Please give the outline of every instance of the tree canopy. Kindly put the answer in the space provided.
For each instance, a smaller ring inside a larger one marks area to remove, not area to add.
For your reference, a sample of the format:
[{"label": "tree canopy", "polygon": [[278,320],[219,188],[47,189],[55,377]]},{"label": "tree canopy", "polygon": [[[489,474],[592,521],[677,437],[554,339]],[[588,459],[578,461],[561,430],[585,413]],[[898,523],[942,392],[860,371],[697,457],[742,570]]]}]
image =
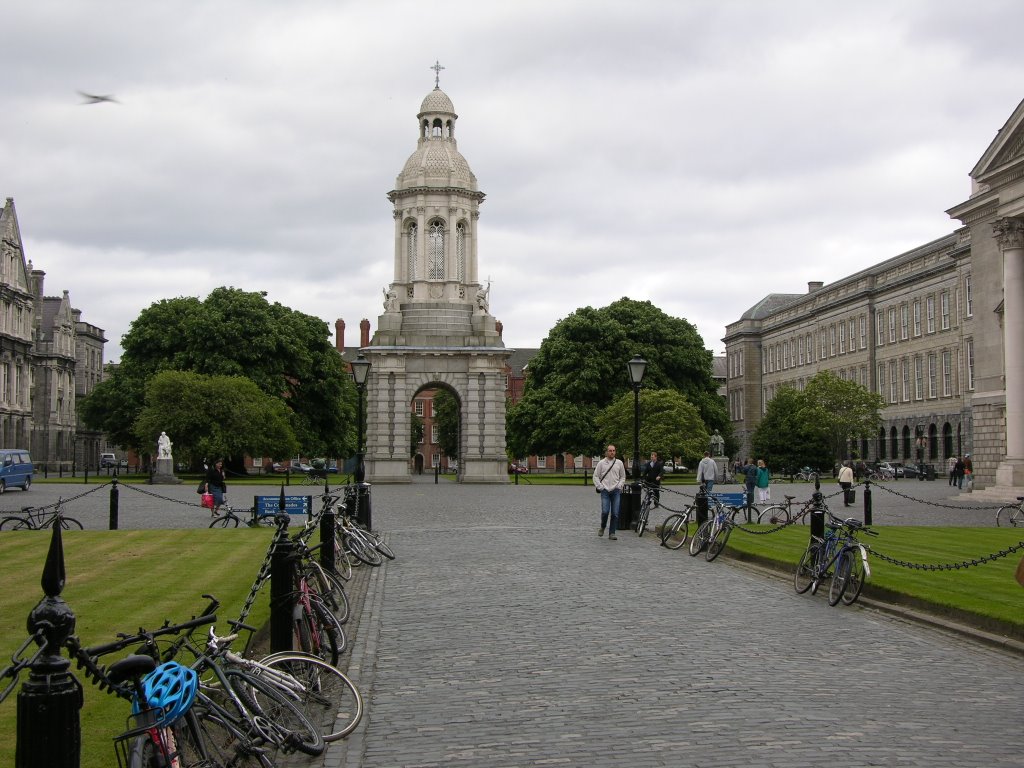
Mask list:
[{"label": "tree canopy", "polygon": [[433,399],[433,413],[435,422],[438,426],[438,443],[443,453],[448,457],[454,459],[459,459],[459,429],[460,417],[458,400],[449,390],[441,388],[435,391]]},{"label": "tree canopy", "polygon": [[[80,404],[84,423],[91,428],[105,431],[114,443],[146,452],[153,450],[148,440],[143,442],[135,425],[144,407],[147,385],[151,377],[163,371],[187,371],[210,376],[240,376],[250,380],[265,394],[287,405],[289,422],[302,451],[310,455],[347,456],[354,452],[355,389],[344,369],[342,358],[331,344],[326,322],[267,300],[264,294],[223,287],[213,290],[205,300],[184,296],[157,302],[142,311],[122,339],[123,355],[120,363]],[[197,443],[200,436],[177,435],[172,438]]]},{"label": "tree canopy", "polygon": [[583,307],[555,324],[530,363],[522,399],[508,410],[507,431],[509,449],[517,456],[566,452],[587,455],[601,454],[602,444],[597,415],[624,392],[632,392],[625,363],[636,353],[649,361],[642,388],[654,390],[673,389],[684,395],[695,406],[708,430],[717,430],[728,439],[732,438],[731,425],[712,377],[712,356],[693,324],[684,319],[671,317],[649,302],[623,298],[603,308]]},{"label": "tree canopy", "polygon": [[[640,460],[654,450],[662,457],[680,457],[691,465],[697,461],[708,447],[710,437],[698,411],[682,394],[672,389],[656,390],[641,389],[640,394],[640,429],[639,438]],[[632,456],[633,449],[634,395],[630,392],[621,395],[599,413],[597,421],[601,442],[616,444],[620,457]]]},{"label": "tree canopy", "polygon": [[880,423],[880,411],[884,404],[882,398],[859,384],[840,379],[828,371],[816,374],[801,391],[786,387],[780,389],[770,403],[752,438],[752,446],[757,455],[775,466],[795,468],[805,466],[821,469],[832,466],[836,460],[847,458],[849,440],[874,436]]}]

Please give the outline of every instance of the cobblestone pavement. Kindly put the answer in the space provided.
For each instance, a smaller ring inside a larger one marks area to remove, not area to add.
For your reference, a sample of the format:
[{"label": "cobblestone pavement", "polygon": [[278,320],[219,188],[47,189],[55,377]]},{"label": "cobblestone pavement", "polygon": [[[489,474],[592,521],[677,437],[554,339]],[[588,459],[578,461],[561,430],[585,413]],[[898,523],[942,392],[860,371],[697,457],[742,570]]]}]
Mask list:
[{"label": "cobblestone pavement", "polygon": [[[399,559],[368,572],[348,668],[367,699],[368,712],[357,731],[318,759],[294,758],[288,764],[329,768],[394,768],[398,766],[824,766],[971,766],[1024,765],[1024,734],[1020,720],[1024,659],[855,606],[828,608],[823,594],[796,596],[788,584],[730,565],[726,557],[712,563],[658,547],[653,537],[621,532],[617,541],[597,537],[597,496],[586,487],[436,485],[432,482],[373,487],[374,527],[386,532]],[[962,506],[969,500],[939,482],[900,481],[891,487],[931,503],[919,503],[876,491],[875,524],[992,525],[992,510],[937,507],[934,502]],[[155,486],[120,490],[120,524],[122,528],[205,526],[208,520],[191,487]],[[28,499],[38,506],[82,492],[83,486],[38,485],[27,493],[12,492],[0,498],[0,508],[16,509]],[[67,509],[90,528],[106,527],[109,487],[67,503]],[[275,490],[231,487],[231,502]],[[807,498],[810,487],[784,485],[772,491]]]},{"label": "cobblestone pavement", "polygon": [[367,698],[368,712],[359,729],[313,764],[365,768],[405,766],[863,766],[969,766],[1024,765],[1024,735],[1019,722],[1024,659],[854,606],[829,608],[823,596],[796,596],[790,585],[730,566],[726,559],[710,563],[656,546],[656,539],[623,532],[615,542],[597,536],[596,496],[583,488],[492,488],[441,484],[375,487],[374,527],[386,531],[399,558],[372,572],[349,669]]}]

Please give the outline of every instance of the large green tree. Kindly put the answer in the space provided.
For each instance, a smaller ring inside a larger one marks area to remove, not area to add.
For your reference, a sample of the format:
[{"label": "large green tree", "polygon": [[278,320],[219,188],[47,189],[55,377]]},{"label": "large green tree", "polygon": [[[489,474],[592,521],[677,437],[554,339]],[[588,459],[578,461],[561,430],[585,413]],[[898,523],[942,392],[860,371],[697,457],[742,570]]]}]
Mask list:
[{"label": "large green tree", "polygon": [[299,445],[290,423],[290,412],[282,401],[261,391],[252,380],[238,376],[210,376],[182,371],[163,371],[151,377],[146,386],[145,403],[134,425],[136,437],[142,445],[154,445],[161,431],[166,431],[174,440],[174,455],[177,460],[193,463],[202,458],[254,456],[291,456],[298,450]]},{"label": "large green tree", "polygon": [[881,421],[880,412],[884,404],[882,397],[851,381],[843,380],[828,371],[816,374],[801,391],[786,387],[779,390],[768,406],[764,417],[752,436],[752,446],[759,457],[778,467],[798,467],[806,465],[821,469],[830,468],[835,461],[847,458],[849,441],[875,436]]},{"label": "large green tree", "polygon": [[204,301],[190,296],[162,300],[141,311],[122,340],[123,353],[120,365],[80,403],[83,420],[88,427],[106,432],[114,443],[149,453],[151,445],[141,442],[135,424],[144,406],[146,385],[151,377],[164,370],[189,371],[207,375],[242,376],[251,380],[263,392],[288,406],[290,423],[302,450],[309,455],[346,456],[354,452],[355,389],[344,369],[342,359],[330,342],[328,325],[319,319],[266,300],[265,294],[224,287],[213,290]]},{"label": "large green tree", "polygon": [[[707,449],[710,438],[699,412],[681,393],[671,389],[655,390],[641,389],[640,396],[639,445],[641,462],[652,451],[657,451],[661,457],[680,457],[692,466]],[[620,458],[631,457],[633,450],[634,397],[632,391],[621,395],[598,414],[597,423],[601,442],[616,444]]]},{"label": "large green tree", "polygon": [[712,376],[712,356],[694,326],[685,319],[671,317],[649,302],[623,298],[603,308],[583,307],[555,324],[530,363],[523,398],[508,410],[507,433],[509,448],[515,456],[564,452],[588,455],[600,454],[602,446],[597,423],[598,413],[623,393],[632,391],[625,364],[636,353],[648,360],[644,389],[674,389],[682,394],[697,408],[708,431],[718,430],[728,440],[732,434],[724,403],[717,393]]}]

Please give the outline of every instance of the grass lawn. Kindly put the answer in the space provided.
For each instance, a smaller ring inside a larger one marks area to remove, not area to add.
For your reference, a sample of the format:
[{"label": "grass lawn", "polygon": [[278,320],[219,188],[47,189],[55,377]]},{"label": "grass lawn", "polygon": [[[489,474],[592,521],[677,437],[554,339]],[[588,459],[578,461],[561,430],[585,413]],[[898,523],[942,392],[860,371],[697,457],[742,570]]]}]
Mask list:
[{"label": "grass lawn", "polygon": [[[930,611],[961,618],[983,627],[1024,640],[1024,591],[1013,576],[1024,550],[987,563],[955,570],[918,570],[892,564],[876,556],[869,557],[871,577],[864,590],[865,596],[917,605]],[[879,537],[861,536],[874,551],[895,559],[917,564],[951,564],[978,559],[1023,543],[1024,531],[1005,528],[886,527],[877,527]],[[727,543],[733,554],[765,560],[780,565],[791,573],[808,542],[809,527],[796,524],[771,535],[755,536],[736,529]]]},{"label": "grass lawn", "polygon": [[[156,628],[166,620],[176,624],[200,613],[207,603],[202,593],[214,594],[221,602],[216,630],[221,635],[230,633],[225,619],[237,618],[272,538],[273,530],[241,528],[232,530],[122,531],[67,531],[63,537],[67,584],[62,595],[77,617],[76,632],[85,645],[114,641],[117,632],[135,632],[139,627]],[[50,539],[49,532],[19,531],[0,533],[0,556],[4,571],[5,588],[0,593],[0,666],[7,666],[9,657],[27,637],[26,620],[30,611],[42,598],[40,579]],[[76,671],[85,688],[82,713],[82,768],[107,768],[115,763],[112,738],[122,731],[130,704],[96,689]],[[15,765],[16,690],[0,706],[0,765]],[[269,618],[269,587],[265,587],[247,621],[259,627]],[[118,655],[110,655],[105,664],[117,659]]]}]

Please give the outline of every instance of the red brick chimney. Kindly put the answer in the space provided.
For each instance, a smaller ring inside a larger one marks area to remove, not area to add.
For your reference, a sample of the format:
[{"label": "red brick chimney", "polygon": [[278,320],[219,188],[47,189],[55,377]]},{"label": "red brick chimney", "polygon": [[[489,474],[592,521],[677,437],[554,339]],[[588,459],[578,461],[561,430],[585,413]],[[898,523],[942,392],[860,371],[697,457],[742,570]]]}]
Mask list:
[{"label": "red brick chimney", "polygon": [[345,345],[345,320],[338,318],[335,323],[336,341],[335,340],[336,348],[339,353],[344,353]]},{"label": "red brick chimney", "polygon": [[364,318],[360,322],[360,347],[368,347],[370,343],[370,324],[369,320]]}]

